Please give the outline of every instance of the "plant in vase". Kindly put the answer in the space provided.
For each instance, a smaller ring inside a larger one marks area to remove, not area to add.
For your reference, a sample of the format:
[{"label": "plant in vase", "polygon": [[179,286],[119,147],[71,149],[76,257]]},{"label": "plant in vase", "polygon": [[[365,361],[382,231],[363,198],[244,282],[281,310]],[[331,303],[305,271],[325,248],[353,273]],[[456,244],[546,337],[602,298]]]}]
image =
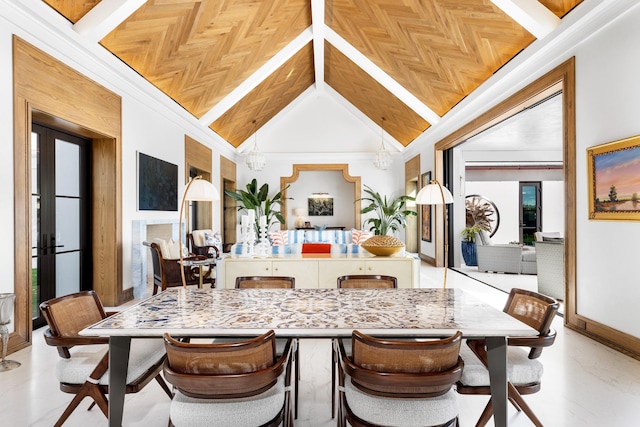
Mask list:
[{"label": "plant in vase", "polygon": [[461,246],[463,258],[467,266],[477,266],[477,255],[475,239],[476,234],[480,232],[481,228],[477,224],[470,227],[464,228],[461,233],[462,237]]},{"label": "plant in vase", "polygon": [[391,232],[396,232],[401,228],[405,228],[407,224],[406,217],[410,215],[417,216],[417,212],[405,209],[406,201],[415,201],[414,197],[403,195],[391,200],[374,191],[369,187],[365,185],[363,191],[369,195],[358,200],[369,202],[369,205],[361,209],[360,214],[366,214],[372,212],[376,215],[367,219],[363,225],[370,224],[369,230],[374,232],[375,235],[367,240],[362,246],[369,251],[376,254],[387,255],[399,250],[404,246],[403,242],[392,236],[387,236]]},{"label": "plant in vase", "polygon": [[[238,211],[245,210],[255,210],[255,218],[259,219],[264,216],[266,219],[266,231],[270,228],[273,223],[277,222],[284,223],[284,219],[280,211],[280,207],[283,203],[282,192],[288,188],[288,186],[276,193],[273,197],[269,197],[269,185],[266,183],[259,187],[255,178],[246,185],[246,191],[241,189],[237,191],[225,190],[225,194],[231,197],[238,202]],[[257,221],[255,224],[256,231],[256,235],[260,235],[260,227]]]}]

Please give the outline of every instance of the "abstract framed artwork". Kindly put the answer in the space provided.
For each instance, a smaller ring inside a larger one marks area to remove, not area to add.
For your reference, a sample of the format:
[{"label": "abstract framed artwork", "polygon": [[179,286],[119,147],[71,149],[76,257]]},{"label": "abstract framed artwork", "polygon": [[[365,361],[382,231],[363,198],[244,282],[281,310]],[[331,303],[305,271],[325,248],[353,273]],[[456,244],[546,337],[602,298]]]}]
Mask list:
[{"label": "abstract framed artwork", "polygon": [[138,210],[143,211],[178,211],[178,166],[154,157],[138,152]]},{"label": "abstract framed artwork", "polygon": [[[432,242],[431,229],[431,219],[432,205],[421,205],[421,238],[423,241]],[[431,180],[431,170],[422,174],[422,179],[421,188],[425,187]]]},{"label": "abstract framed artwork", "polygon": [[589,205],[589,219],[598,220],[640,220],[640,135],[592,147],[587,149]]},{"label": "abstract framed artwork", "polygon": [[309,216],[333,216],[333,197],[309,197],[308,200],[308,212]]}]

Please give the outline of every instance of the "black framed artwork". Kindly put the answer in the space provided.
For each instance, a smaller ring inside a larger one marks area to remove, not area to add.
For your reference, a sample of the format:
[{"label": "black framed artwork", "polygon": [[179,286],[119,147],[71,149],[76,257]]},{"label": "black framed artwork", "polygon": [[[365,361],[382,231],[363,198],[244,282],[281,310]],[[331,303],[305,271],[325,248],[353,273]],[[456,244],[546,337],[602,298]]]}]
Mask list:
[{"label": "black framed artwork", "polygon": [[138,153],[138,210],[155,211],[178,211],[178,166],[173,164],[142,153]]}]

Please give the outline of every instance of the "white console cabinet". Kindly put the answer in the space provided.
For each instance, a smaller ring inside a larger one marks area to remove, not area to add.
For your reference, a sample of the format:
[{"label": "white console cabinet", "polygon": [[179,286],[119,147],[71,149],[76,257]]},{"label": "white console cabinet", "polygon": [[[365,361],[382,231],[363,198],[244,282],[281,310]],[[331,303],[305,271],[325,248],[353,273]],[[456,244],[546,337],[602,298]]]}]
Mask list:
[{"label": "white console cabinet", "polygon": [[387,257],[331,255],[307,254],[285,256],[274,258],[250,258],[228,257],[223,259],[218,263],[217,276],[217,283],[224,284],[224,288],[235,288],[235,278],[241,276],[292,276],[296,278],[296,288],[335,288],[337,284],[337,278],[342,275],[373,274],[395,276],[398,280],[398,286],[406,288],[419,287],[419,260],[409,255]]}]

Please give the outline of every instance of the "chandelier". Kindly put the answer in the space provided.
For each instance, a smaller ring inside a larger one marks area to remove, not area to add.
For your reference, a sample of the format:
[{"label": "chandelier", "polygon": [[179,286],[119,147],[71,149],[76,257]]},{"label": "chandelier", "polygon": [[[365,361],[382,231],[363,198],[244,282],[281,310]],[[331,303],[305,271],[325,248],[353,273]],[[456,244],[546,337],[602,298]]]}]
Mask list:
[{"label": "chandelier", "polygon": [[264,167],[266,163],[265,157],[263,153],[259,151],[257,144],[257,127],[256,120],[253,121],[254,127],[254,147],[249,153],[246,159],[246,164],[249,169],[255,171],[261,171]]},{"label": "chandelier", "polygon": [[382,116],[381,123],[381,144],[380,148],[375,157],[374,162],[375,167],[382,170],[387,170],[391,162],[391,158],[390,154],[386,149],[384,143],[384,122],[385,118]]}]

